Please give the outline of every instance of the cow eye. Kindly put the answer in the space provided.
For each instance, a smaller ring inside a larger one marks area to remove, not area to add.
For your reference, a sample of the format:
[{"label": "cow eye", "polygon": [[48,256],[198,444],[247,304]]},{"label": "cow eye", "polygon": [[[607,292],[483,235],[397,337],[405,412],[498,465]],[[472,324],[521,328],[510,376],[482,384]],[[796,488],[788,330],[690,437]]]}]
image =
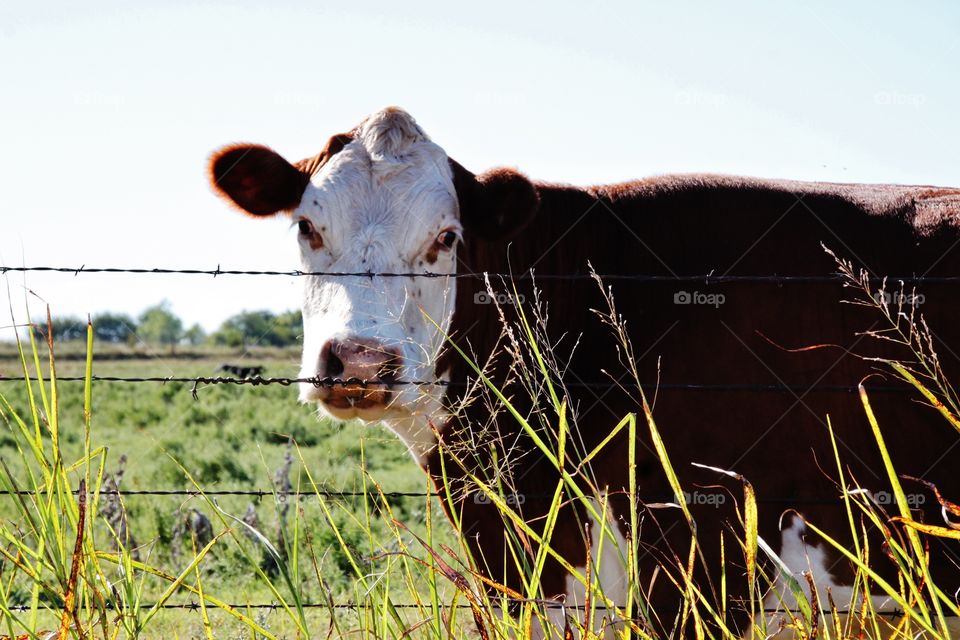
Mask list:
[{"label": "cow eye", "polygon": [[323,247],[323,239],[321,235],[307,219],[299,219],[297,224],[300,237],[307,241],[312,249],[317,250]]},{"label": "cow eye", "polygon": [[458,237],[456,232],[448,229],[443,231],[438,234],[436,241],[439,245],[448,250],[452,248],[457,241]]}]

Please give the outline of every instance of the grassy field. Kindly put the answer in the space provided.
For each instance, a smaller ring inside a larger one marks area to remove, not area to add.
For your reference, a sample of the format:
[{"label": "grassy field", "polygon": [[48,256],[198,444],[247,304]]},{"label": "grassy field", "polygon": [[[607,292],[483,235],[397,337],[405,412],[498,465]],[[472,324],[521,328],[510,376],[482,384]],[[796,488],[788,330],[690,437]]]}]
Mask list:
[{"label": "grassy field", "polygon": [[[308,495],[290,498],[302,510],[298,585],[304,602],[357,601],[356,573],[308,484],[305,467],[321,490],[352,492],[370,490],[372,480],[385,491],[424,492],[427,480],[395,436],[384,430],[320,419],[313,408],[296,403],[296,387],[216,385],[199,387],[194,400],[190,383],[128,383],[103,381],[92,383],[92,448],[105,447],[107,472],[114,472],[122,455],[127,457],[121,490],[194,489],[184,470],[205,490],[264,490],[268,493],[289,449],[294,459],[288,476],[294,491]],[[212,376],[222,362],[265,366],[267,377],[296,377],[299,350],[253,349],[242,352],[217,349],[182,349],[175,354],[99,345],[95,349],[94,376]],[[208,517],[217,533],[224,529],[210,504],[201,497],[135,495],[124,498],[130,530],[140,548],[140,556],[173,573],[191,558],[190,537],[183,536],[178,550],[174,534],[178,521],[195,508]],[[348,544],[367,565],[361,569],[374,576],[398,548],[371,498],[345,497],[329,500],[330,513]],[[268,604],[278,602],[264,582],[255,578],[250,562],[234,546],[218,543],[201,564],[204,590],[231,604]],[[67,462],[79,459],[84,451],[83,382],[59,383],[61,447]],[[261,530],[276,542],[278,511],[274,496],[222,496],[215,498],[222,509],[238,518],[255,509]],[[163,610],[152,623],[148,637],[204,637],[200,611]],[[423,535],[428,508],[439,523],[442,519],[437,502],[415,497],[390,498],[391,516]],[[84,376],[84,344],[66,343],[57,346],[57,377]],[[260,609],[249,614],[278,637],[292,637],[296,631],[283,611]],[[0,456],[22,482],[25,477],[11,424],[0,428]],[[3,381],[0,391],[21,417],[31,414],[22,382]],[[0,377],[21,376],[22,371],[15,344],[0,344]],[[242,624],[234,624],[221,613],[212,612],[211,617],[218,630],[216,637],[250,637]],[[18,528],[9,496],[1,497],[2,527]],[[143,599],[149,603],[160,595],[161,585],[147,583]],[[329,621],[325,610],[312,610],[308,616],[324,629]],[[338,614],[348,628],[355,613],[346,609]],[[187,602],[197,599],[181,593],[170,602]],[[453,538],[449,526],[437,530]],[[27,600],[26,590],[11,600]],[[398,592],[398,603],[410,599]],[[330,592],[320,588],[320,575]],[[297,448],[287,449],[291,437]]]},{"label": "grassy field", "polygon": [[[650,408],[642,393],[637,413],[627,413],[603,443],[588,453],[575,451],[565,397],[536,393],[537,409],[525,419],[502,393],[496,397],[559,475],[546,515],[532,524],[510,503],[497,479],[471,473],[469,489],[493,503],[508,532],[506,552],[524,575],[520,592],[471,576],[461,539],[443,517],[437,501],[420,496],[385,496],[381,492],[426,492],[429,484],[397,439],[382,429],[319,420],[312,408],[298,405],[294,387],[92,381],[88,398],[82,382],[60,381],[58,398],[10,378],[0,384],[0,572],[0,640],[27,631],[61,628],[61,638],[370,638],[398,640],[526,637],[551,611],[541,580],[547,558],[564,559],[551,543],[562,505],[570,499],[592,517],[599,539],[611,540],[628,583],[624,603],[608,599],[592,565],[604,566],[599,557],[569,572],[591,595],[580,611],[569,608],[551,637],[591,637],[609,621],[617,638],[693,637],[726,640],[744,635],[731,616],[725,597],[704,589],[693,576],[704,545],[717,542],[702,539]],[[805,521],[820,542],[844,554],[855,574],[849,601],[837,603],[812,582],[806,585],[758,535],[759,510],[752,484],[744,483],[718,583],[746,582],[750,596],[737,605],[751,613],[752,626],[746,637],[771,639],[779,629],[805,638],[951,638],[960,614],[955,598],[932,580],[928,538],[960,538],[955,528],[916,521],[863,387],[859,396],[879,450],[897,514],[894,518],[866,491],[844,479],[838,487],[856,547],[852,550]],[[690,537],[685,559],[664,560],[654,573],[677,589],[683,601],[670,633],[658,635],[646,623],[656,613],[643,609],[651,578],[640,573],[641,513],[635,462],[639,430],[648,434],[676,502],[647,507],[678,509]],[[63,344],[56,361],[58,376],[127,376],[212,376],[222,362],[265,367],[267,377],[295,377],[298,357],[296,350],[252,349],[240,352],[207,349],[154,353],[122,347],[94,348],[95,359],[84,361],[84,345]],[[911,324],[903,339],[914,359],[883,362],[937,408],[952,427],[960,430],[960,401],[944,378],[925,331]],[[575,469],[601,457],[603,447],[621,430],[626,434],[629,479],[626,548],[614,538],[619,526],[608,513],[606,491]],[[126,496],[123,511],[101,493],[125,458],[121,490],[263,491],[262,496]],[[873,569],[867,528],[884,533],[883,554],[898,565],[896,581],[882,581]],[[551,380],[551,372],[534,350],[516,357],[530,379]],[[0,379],[23,374],[15,348],[0,347]],[[633,352],[611,300],[607,321],[629,363]],[[864,298],[899,332],[898,317],[863,284]],[[123,529],[122,512],[137,543],[115,550]],[[89,515],[73,493],[85,479],[90,490]],[[867,593],[883,596],[896,611],[877,611]],[[200,610],[153,608],[161,604],[207,603]],[[838,473],[844,468],[832,430],[829,435]],[[521,327],[527,345],[537,345],[533,329],[525,322]],[[514,605],[483,595],[492,585]],[[960,506],[943,501],[943,507],[960,518]],[[210,522],[187,532],[183,523]],[[356,492],[355,496],[328,496],[326,492]]]}]

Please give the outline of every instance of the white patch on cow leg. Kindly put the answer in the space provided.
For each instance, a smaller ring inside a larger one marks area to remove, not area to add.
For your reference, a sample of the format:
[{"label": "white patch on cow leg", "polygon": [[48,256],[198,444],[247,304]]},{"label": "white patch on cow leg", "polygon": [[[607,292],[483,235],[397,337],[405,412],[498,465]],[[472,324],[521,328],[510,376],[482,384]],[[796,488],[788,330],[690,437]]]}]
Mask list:
[{"label": "white patch on cow leg", "polygon": [[[828,557],[821,546],[804,542],[806,527],[799,517],[792,517],[790,525],[782,530],[779,556],[790,570],[790,575],[800,584],[804,594],[810,603],[810,587],[804,573],[808,572],[812,575],[818,593],[820,610],[825,615],[829,615],[829,602],[827,594],[829,590],[838,609],[842,611],[852,611],[857,609],[863,600],[853,593],[852,585],[837,585],[830,574]],[[766,629],[769,634],[791,621],[791,610],[793,616],[800,617],[796,598],[789,586],[788,581],[781,571],[772,590],[767,594],[763,601],[764,612],[760,614],[766,617]],[[886,596],[871,595],[873,610],[880,613],[896,611],[896,603]],[[792,629],[787,629],[772,637],[781,638],[792,637]],[[758,619],[755,623],[759,625],[763,622]]]},{"label": "white patch on cow leg", "polygon": [[[598,582],[604,595],[618,608],[625,606],[629,586],[626,563],[628,544],[608,509],[605,524],[592,520],[590,529],[591,535],[591,578]],[[565,607],[551,607],[546,610],[550,628],[548,633],[535,624],[534,638],[563,638],[564,616],[569,616],[583,624],[586,613],[582,607],[586,604],[586,587],[580,581],[569,575],[566,579]],[[616,617],[615,612],[593,597],[593,632],[603,631],[603,638],[612,640],[623,623]],[[590,500],[599,514],[602,506],[597,500]],[[578,571],[585,576],[586,566],[579,566]],[[577,628],[572,623],[570,628]]]}]

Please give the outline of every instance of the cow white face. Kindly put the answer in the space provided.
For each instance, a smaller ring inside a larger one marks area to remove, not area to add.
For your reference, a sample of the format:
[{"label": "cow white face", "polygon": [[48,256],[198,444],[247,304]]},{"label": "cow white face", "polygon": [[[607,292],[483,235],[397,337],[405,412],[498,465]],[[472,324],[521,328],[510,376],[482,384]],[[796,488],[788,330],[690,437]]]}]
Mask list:
[{"label": "cow white face", "polygon": [[211,167],[213,186],[248,213],[264,216],[287,210],[295,226],[302,270],[357,276],[303,276],[304,345],[301,378],[331,378],[341,382],[326,386],[301,383],[300,400],[318,403],[326,413],[341,419],[385,420],[407,439],[434,440],[426,417],[439,422],[444,387],[434,383],[444,379],[436,364],[453,316],[456,291],[455,277],[419,277],[415,274],[455,274],[458,248],[467,232],[479,241],[505,235],[530,217],[536,205],[536,191],[527,180],[515,172],[502,170],[477,178],[449,159],[443,149],[433,143],[406,112],[389,107],[369,117],[349,134],[334,137],[319,155],[292,165],[267,147],[235,144],[214,155]]},{"label": "cow white face", "polygon": [[[297,227],[302,269],[313,272],[391,274],[456,273],[456,251],[463,234],[450,166],[444,150],[427,139],[406,113],[381,112],[363,122],[356,138],[330,159],[312,179],[292,217]],[[301,375],[364,380],[369,384],[366,390],[346,386],[316,387],[308,383],[301,384],[301,401],[320,401],[323,408],[336,417],[375,420],[437,408],[441,387],[428,385],[392,384],[398,381],[435,381],[435,363],[451,320],[455,291],[455,278],[375,276],[311,276],[304,278],[303,307],[305,336]]]}]

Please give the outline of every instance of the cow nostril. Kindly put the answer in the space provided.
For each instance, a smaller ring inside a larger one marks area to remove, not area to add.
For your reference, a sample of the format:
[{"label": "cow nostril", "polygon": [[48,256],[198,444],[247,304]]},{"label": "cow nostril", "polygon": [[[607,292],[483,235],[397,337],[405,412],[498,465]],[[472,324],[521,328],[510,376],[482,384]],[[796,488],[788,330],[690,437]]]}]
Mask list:
[{"label": "cow nostril", "polygon": [[351,337],[345,340],[332,339],[325,344],[321,354],[319,365],[319,375],[325,378],[344,382],[350,387],[359,382],[365,385],[369,383],[390,386],[400,380],[403,359],[399,349],[384,346],[381,342],[363,338]]},{"label": "cow nostril", "polygon": [[328,342],[325,349],[325,358],[324,373],[325,377],[337,378],[343,374],[344,370],[344,364],[340,358],[336,355],[333,343],[332,342]]},{"label": "cow nostril", "polygon": [[335,355],[332,354],[328,357],[326,371],[328,377],[338,377],[343,373],[344,369],[343,362]]}]

